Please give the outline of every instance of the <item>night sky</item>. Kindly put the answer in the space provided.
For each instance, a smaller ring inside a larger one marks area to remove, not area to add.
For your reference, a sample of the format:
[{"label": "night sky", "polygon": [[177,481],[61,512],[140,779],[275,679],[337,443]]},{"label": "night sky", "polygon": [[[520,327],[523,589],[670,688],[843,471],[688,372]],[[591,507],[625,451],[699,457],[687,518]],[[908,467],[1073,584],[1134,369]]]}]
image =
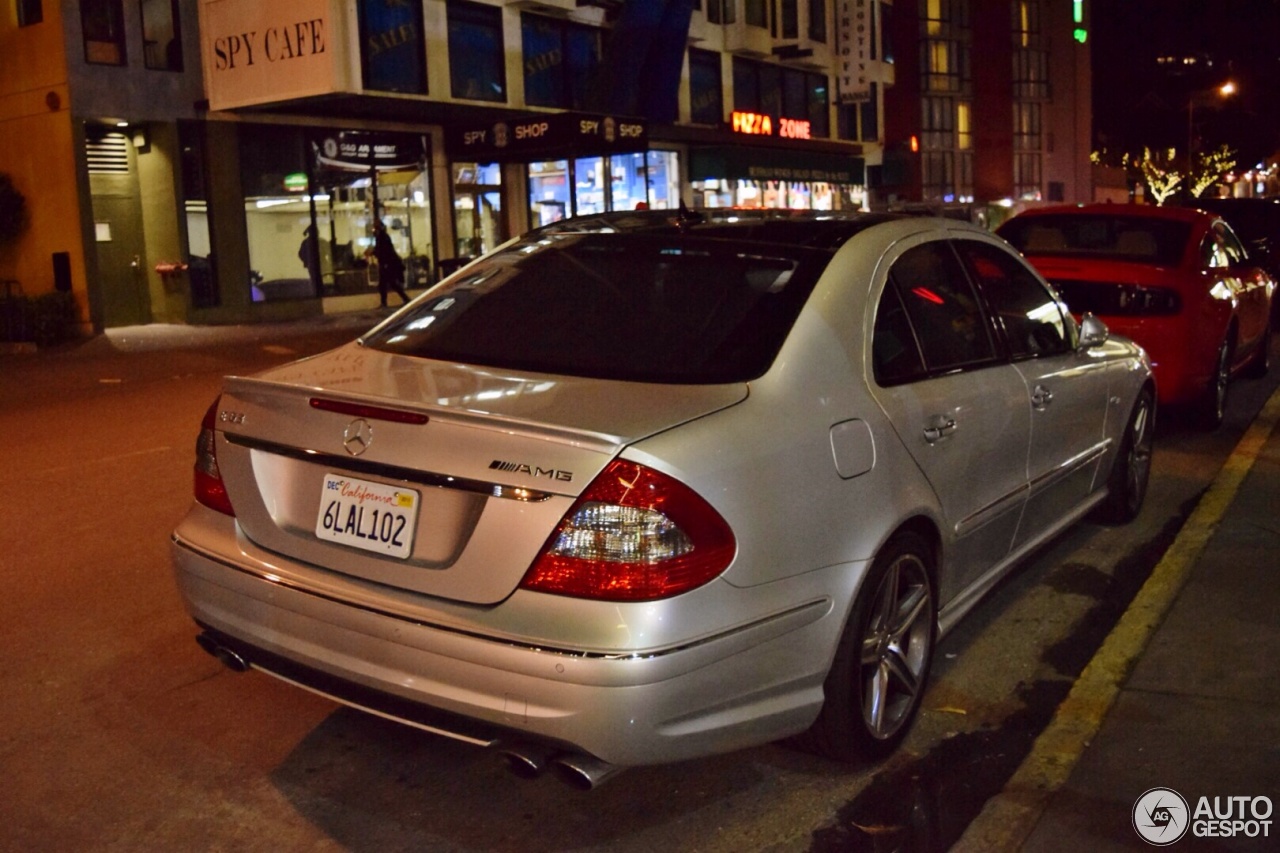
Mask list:
[{"label": "night sky", "polygon": [[[1280,0],[1093,0],[1092,58],[1093,71],[1094,145],[1116,151],[1138,153],[1144,147],[1176,147],[1180,153],[1186,150],[1188,131],[1188,98],[1198,92],[1194,117],[1198,151],[1225,143],[1239,151],[1239,166],[1250,166],[1280,152]],[[1224,102],[1207,93],[1229,79],[1234,81],[1240,93]],[[1194,66],[1160,65],[1159,56],[1194,56],[1199,60]]]}]

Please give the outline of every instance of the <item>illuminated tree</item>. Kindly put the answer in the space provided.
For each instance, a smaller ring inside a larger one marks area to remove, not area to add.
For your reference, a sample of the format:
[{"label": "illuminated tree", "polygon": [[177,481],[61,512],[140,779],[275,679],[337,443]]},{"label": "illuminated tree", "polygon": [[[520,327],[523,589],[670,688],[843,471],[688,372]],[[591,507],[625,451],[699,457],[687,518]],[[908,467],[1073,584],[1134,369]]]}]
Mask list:
[{"label": "illuminated tree", "polygon": [[1139,163],[1140,172],[1152,198],[1157,205],[1161,205],[1177,192],[1185,177],[1183,173],[1176,168],[1176,149],[1169,149],[1161,154],[1153,154],[1149,148],[1144,148],[1143,155]]},{"label": "illuminated tree", "polygon": [[1230,172],[1236,165],[1235,153],[1224,144],[1210,152],[1198,154],[1195,159],[1195,166],[1188,189],[1193,198],[1199,198],[1208,189],[1217,183],[1220,178]]}]

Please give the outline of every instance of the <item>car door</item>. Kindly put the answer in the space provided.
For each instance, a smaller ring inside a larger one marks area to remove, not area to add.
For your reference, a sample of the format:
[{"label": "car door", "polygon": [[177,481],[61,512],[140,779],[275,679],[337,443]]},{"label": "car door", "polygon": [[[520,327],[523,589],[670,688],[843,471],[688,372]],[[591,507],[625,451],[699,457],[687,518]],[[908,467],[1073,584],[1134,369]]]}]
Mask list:
[{"label": "car door", "polygon": [[1012,361],[1024,381],[1030,408],[1030,436],[1027,462],[1029,494],[1013,548],[1031,545],[1076,517],[1093,490],[1100,462],[1106,451],[1105,430],[1108,405],[1108,362],[1085,352],[1077,352],[1074,326],[1056,297],[1021,259],[993,243],[963,238],[954,243],[997,324]]},{"label": "car door", "polygon": [[873,326],[872,351],[873,373],[872,391],[902,442],[933,489],[943,516],[947,549],[939,582],[939,599],[943,605],[1009,554],[1027,490],[1026,465],[1030,415],[1022,376],[999,353],[988,316],[948,241],[937,238],[898,246],[890,261]]}]

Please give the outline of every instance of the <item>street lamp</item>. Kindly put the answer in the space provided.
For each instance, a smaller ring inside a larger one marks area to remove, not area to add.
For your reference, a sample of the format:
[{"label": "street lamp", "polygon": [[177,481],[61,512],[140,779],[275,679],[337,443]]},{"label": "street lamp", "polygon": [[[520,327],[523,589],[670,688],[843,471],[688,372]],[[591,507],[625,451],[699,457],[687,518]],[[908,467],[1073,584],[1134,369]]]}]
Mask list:
[{"label": "street lamp", "polygon": [[1187,157],[1188,179],[1194,169],[1194,109],[1198,98],[1201,103],[1210,103],[1213,95],[1222,100],[1236,94],[1237,88],[1233,81],[1229,80],[1219,86],[1200,92],[1192,92],[1188,98],[1188,136]]}]

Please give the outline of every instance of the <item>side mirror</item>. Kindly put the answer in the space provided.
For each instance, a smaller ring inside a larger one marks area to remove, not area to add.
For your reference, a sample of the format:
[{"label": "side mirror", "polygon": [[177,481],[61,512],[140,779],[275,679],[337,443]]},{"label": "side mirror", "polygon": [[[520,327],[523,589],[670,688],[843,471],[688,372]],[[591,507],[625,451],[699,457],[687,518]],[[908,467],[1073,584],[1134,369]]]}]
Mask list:
[{"label": "side mirror", "polygon": [[1086,312],[1081,319],[1078,350],[1082,351],[1100,346],[1109,339],[1109,331],[1105,323],[1090,312]]}]

